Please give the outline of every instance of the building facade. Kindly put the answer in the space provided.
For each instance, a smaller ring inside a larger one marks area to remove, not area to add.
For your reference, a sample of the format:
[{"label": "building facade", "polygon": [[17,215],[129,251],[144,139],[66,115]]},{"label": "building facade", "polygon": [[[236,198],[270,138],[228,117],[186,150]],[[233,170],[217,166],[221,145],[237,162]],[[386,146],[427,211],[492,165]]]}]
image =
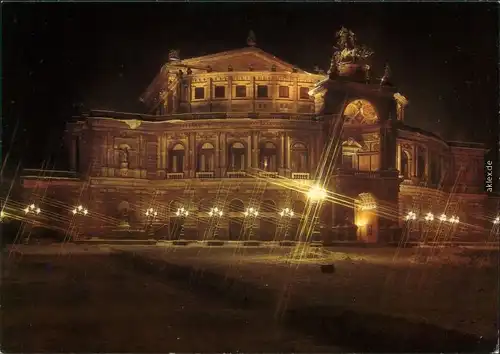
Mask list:
[{"label": "building facade", "polygon": [[[143,237],[141,231],[147,230],[157,238],[179,239],[278,240],[312,237],[323,240],[355,240],[367,242],[385,242],[393,240],[406,222],[403,218],[410,210],[421,216],[426,213],[460,217],[460,225],[451,225],[454,237],[476,237],[484,231],[485,211],[489,208],[487,195],[482,190],[485,148],[479,144],[444,141],[436,135],[405,125],[404,114],[408,100],[391,85],[387,74],[381,82],[371,81],[367,65],[339,63],[328,75],[308,73],[254,46],[182,61],[174,51],[141,98],[150,114],[92,111],[67,124],[66,138],[73,174],[26,171],[22,180],[26,202],[41,205],[40,224],[56,224],[67,231],[69,222],[83,236]],[[323,201],[312,202],[306,193],[318,183],[328,191],[329,197]],[[90,211],[86,217],[72,212],[75,205],[83,205]]]}]

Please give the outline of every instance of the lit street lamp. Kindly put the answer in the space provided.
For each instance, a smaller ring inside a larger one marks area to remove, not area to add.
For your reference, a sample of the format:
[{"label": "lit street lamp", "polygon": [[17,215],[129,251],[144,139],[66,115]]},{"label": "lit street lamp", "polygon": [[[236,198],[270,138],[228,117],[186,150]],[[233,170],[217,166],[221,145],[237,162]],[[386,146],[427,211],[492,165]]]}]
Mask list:
[{"label": "lit street lamp", "polygon": [[433,214],[429,212],[430,213],[427,213],[424,219],[425,219],[425,221],[429,222],[434,220],[434,216]]},{"label": "lit street lamp", "polygon": [[493,220],[493,224],[495,225],[499,225],[500,223],[500,216],[498,216]]},{"label": "lit street lamp", "polygon": [[183,207],[181,207],[177,209],[176,214],[177,217],[180,218],[181,222],[181,229],[179,235],[179,239],[182,239],[184,236],[184,220],[189,214],[188,210],[187,210]]},{"label": "lit street lamp", "polygon": [[285,222],[285,226],[284,239],[286,240],[288,236],[289,228],[289,223],[290,219],[294,216],[294,214],[293,210],[289,208],[284,208],[279,214],[281,217]]},{"label": "lit street lamp", "polygon": [[314,202],[324,201],[327,197],[327,191],[323,188],[318,185],[315,185],[310,188],[306,194],[309,199]]},{"label": "lit street lamp", "polygon": [[416,220],[417,216],[415,212],[411,211],[409,212],[408,212],[405,218],[408,221]]},{"label": "lit street lamp", "polygon": [[147,217],[151,217],[153,220],[157,215],[157,210],[156,212],[153,208],[149,208],[145,213],[145,214]]},{"label": "lit street lamp", "polygon": [[250,216],[257,217],[258,215],[258,211],[256,209],[252,208],[247,208],[245,212],[244,211],[244,216],[246,217]]},{"label": "lit street lamp", "polygon": [[36,214],[36,215],[40,214],[41,210],[41,209],[34,204],[32,204],[28,206],[24,209],[25,214]]},{"label": "lit street lamp", "polygon": [[223,215],[223,211],[218,209],[217,207],[213,207],[215,208],[211,208],[208,214],[209,214],[210,217],[222,217]]},{"label": "lit street lamp", "polygon": [[294,215],[294,213],[292,209],[286,208],[284,209],[279,213],[281,217],[287,216],[288,217],[293,217]]},{"label": "lit street lamp", "polygon": [[449,220],[448,221],[453,224],[455,224],[459,223],[459,217],[457,216],[451,216]]},{"label": "lit street lamp", "polygon": [[80,215],[87,216],[88,212],[88,209],[84,208],[82,205],[78,205],[80,206],[74,208],[72,211],[73,215]]},{"label": "lit street lamp", "polygon": [[441,217],[440,215],[439,220],[443,222],[447,221],[447,216],[445,214],[441,214]]},{"label": "lit street lamp", "polygon": [[[213,226],[213,234],[211,237],[215,238],[217,237],[218,229],[219,222],[223,215],[223,211],[222,210],[217,208],[218,207],[212,207],[208,213],[211,223],[208,225],[210,225],[209,234],[210,236],[210,230]],[[212,221],[213,222],[215,223],[213,225]]]},{"label": "lit street lamp", "polygon": [[153,224],[158,213],[157,212],[157,211],[152,208],[150,208],[145,212],[146,220],[146,233],[148,234],[153,231],[152,230]]},{"label": "lit street lamp", "polygon": [[179,208],[178,208],[176,212],[176,216],[181,217],[187,217],[189,214],[189,212],[183,207]]},{"label": "lit street lamp", "polygon": [[251,239],[253,234],[253,229],[255,221],[258,215],[259,214],[257,210],[251,207],[252,208],[247,208],[245,212],[244,213],[245,219],[250,223],[249,232],[248,238]]}]

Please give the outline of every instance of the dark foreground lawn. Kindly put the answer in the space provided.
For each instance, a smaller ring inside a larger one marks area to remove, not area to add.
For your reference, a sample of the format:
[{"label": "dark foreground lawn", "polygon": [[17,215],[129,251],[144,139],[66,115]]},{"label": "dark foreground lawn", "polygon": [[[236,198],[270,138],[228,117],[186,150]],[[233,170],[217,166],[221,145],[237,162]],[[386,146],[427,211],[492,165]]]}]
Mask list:
[{"label": "dark foreground lawn", "polygon": [[[498,253],[446,251],[429,258],[421,251],[385,249],[337,249],[327,253],[326,258],[290,263],[284,249],[247,248],[243,249],[192,247],[48,245],[44,246],[21,246],[10,257],[4,252],[2,288],[2,352],[334,352],[492,352],[495,346],[498,323]],[[321,263],[335,263],[335,273],[320,273]]]},{"label": "dark foreground lawn", "polygon": [[187,286],[179,287],[177,283],[170,283],[127,267],[105,252],[78,252],[60,255],[45,251],[45,255],[34,254],[14,257],[4,254],[2,272],[2,302],[1,351],[6,353],[59,352],[233,352],[239,351],[256,352],[333,352],[341,350],[333,346],[322,346],[303,334],[277,324],[273,319],[273,314],[265,309],[247,308],[240,304],[198,294]]}]

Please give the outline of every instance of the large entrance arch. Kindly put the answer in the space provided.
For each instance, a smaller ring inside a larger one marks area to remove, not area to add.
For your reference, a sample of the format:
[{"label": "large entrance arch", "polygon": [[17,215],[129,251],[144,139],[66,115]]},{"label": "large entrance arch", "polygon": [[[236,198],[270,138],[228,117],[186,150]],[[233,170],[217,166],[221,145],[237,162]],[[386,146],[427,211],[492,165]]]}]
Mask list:
[{"label": "large entrance arch", "polygon": [[379,223],[378,216],[376,212],[377,204],[375,197],[370,193],[360,193],[356,201],[355,214],[355,218],[354,222],[357,227],[357,236],[359,240],[372,243],[378,241],[378,235]]},{"label": "large entrance arch", "polygon": [[233,199],[229,205],[229,240],[240,240],[243,236],[243,221],[244,205],[242,201],[237,199]]},{"label": "large entrance arch", "polygon": [[261,216],[259,232],[260,236],[259,238],[263,241],[273,241],[276,235],[277,225],[277,220],[278,212],[276,208],[276,203],[272,200],[264,200],[261,206]]}]

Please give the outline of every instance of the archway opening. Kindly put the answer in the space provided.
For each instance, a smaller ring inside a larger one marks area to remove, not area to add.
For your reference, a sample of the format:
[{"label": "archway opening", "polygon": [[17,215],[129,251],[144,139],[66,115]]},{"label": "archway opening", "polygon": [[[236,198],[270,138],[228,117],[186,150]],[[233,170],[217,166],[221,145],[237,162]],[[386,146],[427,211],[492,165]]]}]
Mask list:
[{"label": "archway opening", "polygon": [[260,143],[260,156],[259,160],[260,160],[259,166],[262,170],[270,172],[277,172],[278,165],[277,158],[277,149],[276,145],[271,142]]},{"label": "archway opening", "polygon": [[230,145],[228,152],[228,165],[229,171],[244,171],[246,168],[246,150],[244,145],[240,142],[235,142]]},{"label": "archway opening", "polygon": [[205,143],[200,146],[198,154],[198,172],[213,172],[215,169],[215,150],[214,146],[210,143]]},{"label": "archway opening", "polygon": [[184,172],[184,171],[185,150],[183,145],[179,143],[176,143],[172,148],[170,152],[170,159],[169,163],[170,167],[170,172],[175,173],[180,173]]},{"label": "archway opening", "polygon": [[355,218],[354,222],[357,227],[356,233],[359,240],[372,243],[377,242],[378,238],[379,220],[377,213],[377,202],[372,193],[361,193],[356,200],[355,209]]},{"label": "archway opening", "polygon": [[309,162],[308,149],[306,145],[298,142],[292,145],[291,150],[291,166],[292,172],[299,173],[309,173],[309,165],[308,167]]}]

